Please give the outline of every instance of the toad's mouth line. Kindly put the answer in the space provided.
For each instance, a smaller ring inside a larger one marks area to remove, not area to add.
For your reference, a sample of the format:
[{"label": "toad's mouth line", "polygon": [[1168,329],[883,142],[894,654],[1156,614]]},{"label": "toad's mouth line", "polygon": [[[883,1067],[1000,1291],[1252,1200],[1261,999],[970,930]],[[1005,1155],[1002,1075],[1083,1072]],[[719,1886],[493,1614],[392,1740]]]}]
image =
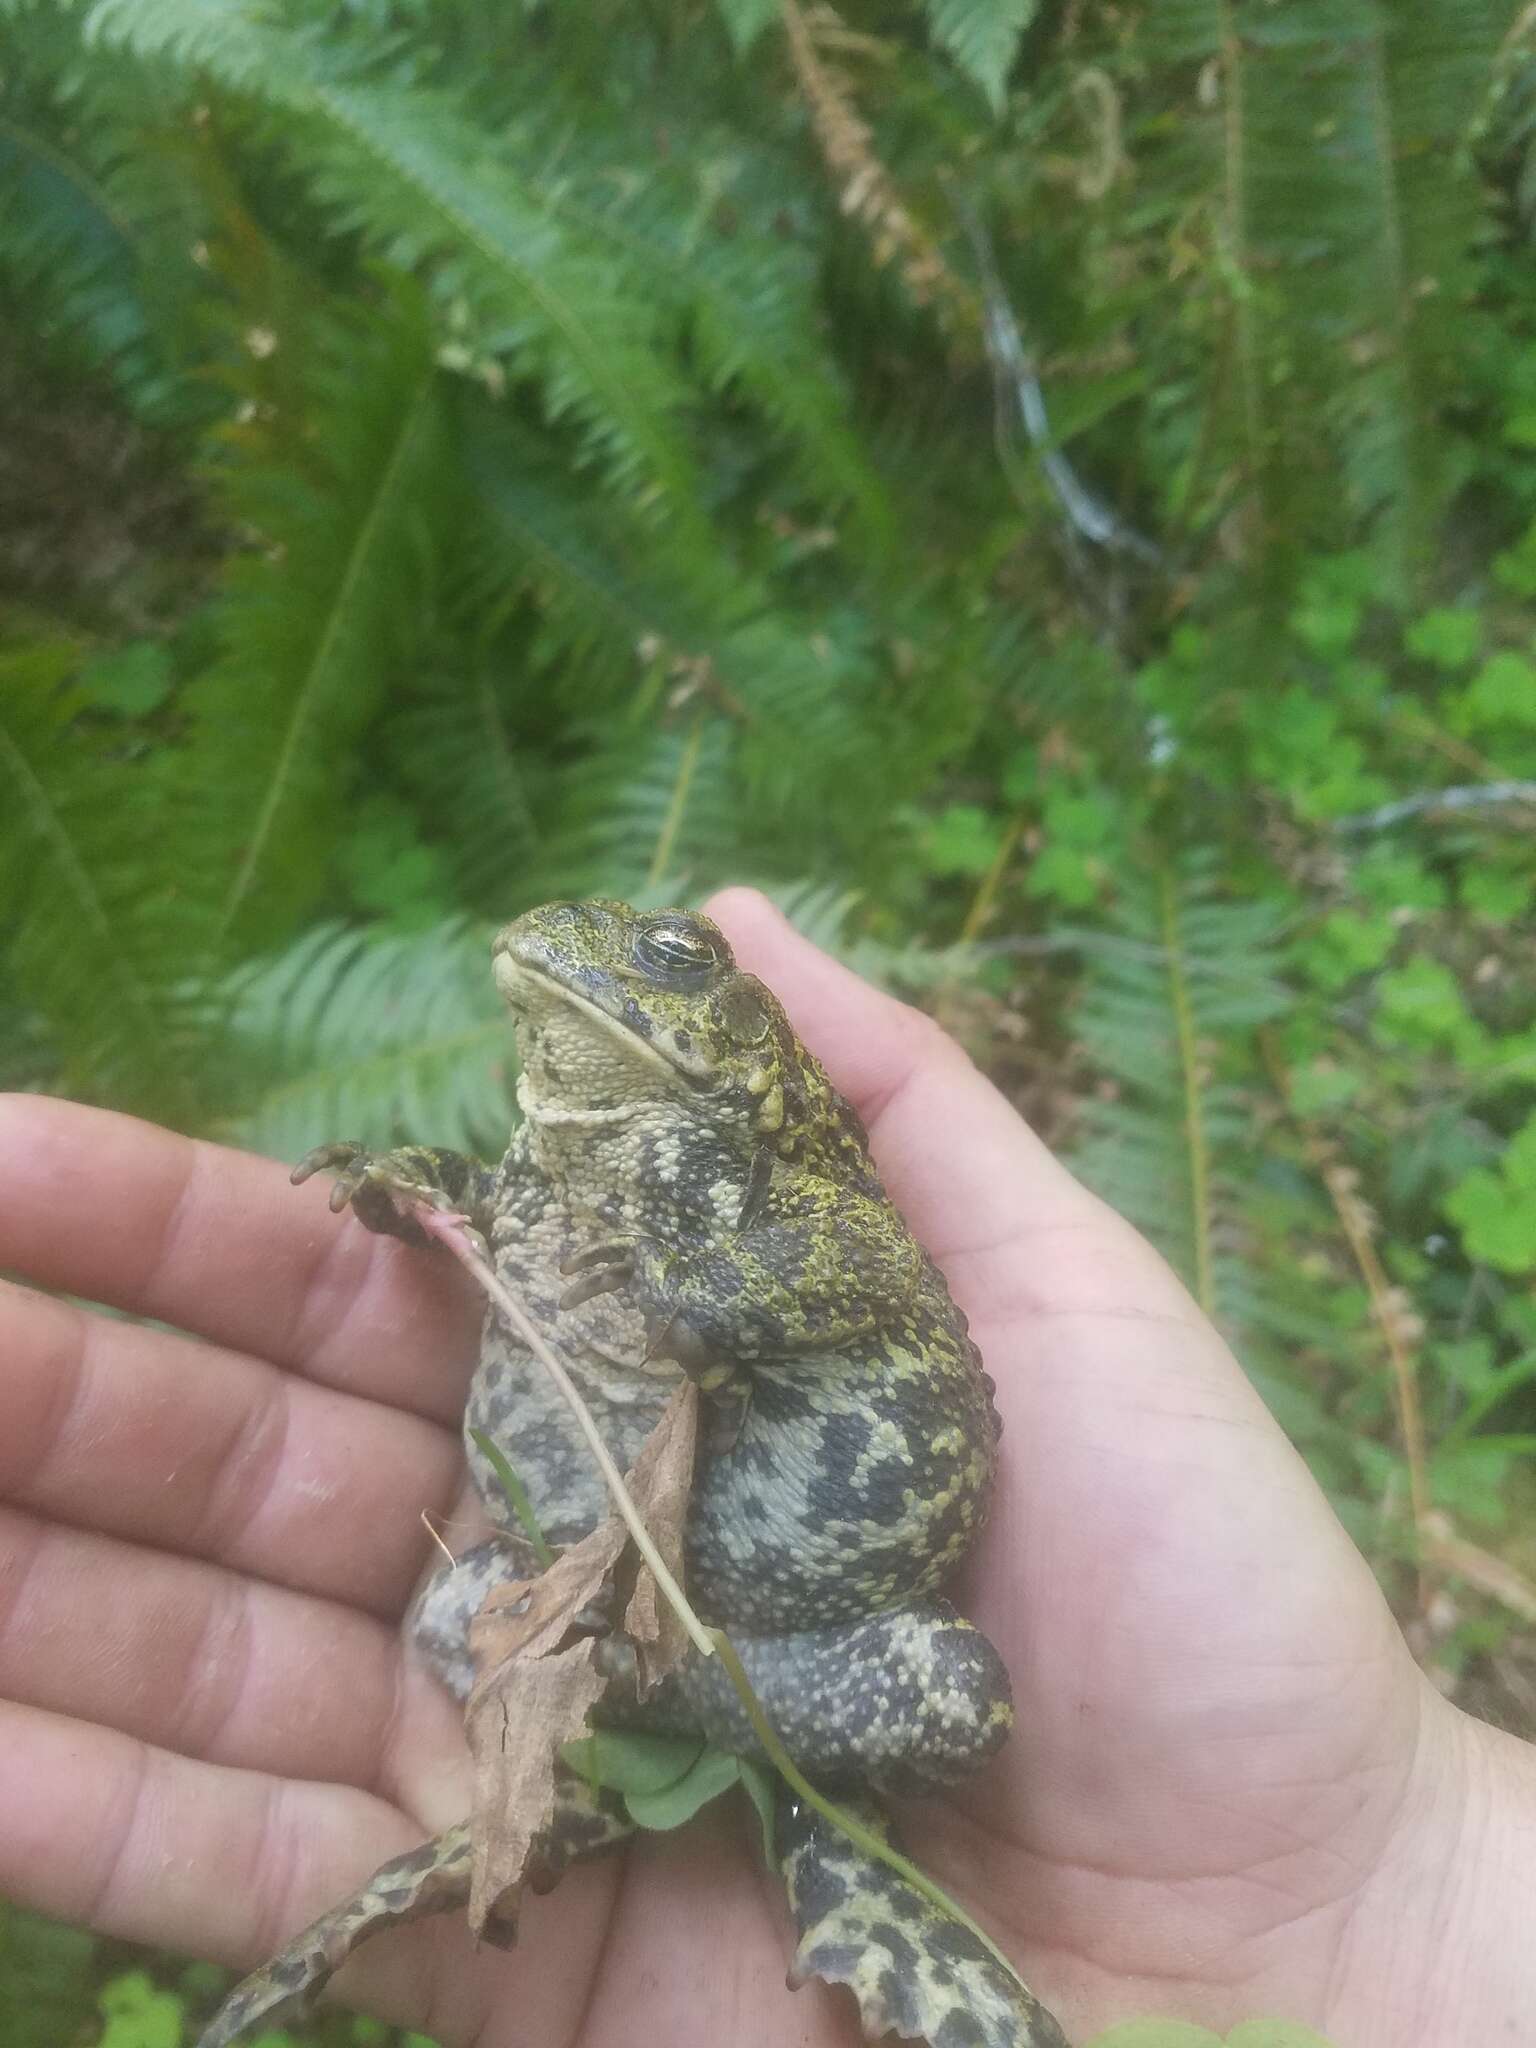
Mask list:
[{"label": "toad's mouth line", "polygon": [[638,1032],[566,982],[526,959],[519,959],[504,947],[493,951],[493,976],[508,1005],[515,1007],[515,997],[521,985],[529,982],[591,1018],[630,1050],[660,1070],[678,1091],[697,1094],[711,1092],[715,1084],[707,1077],[695,1077],[677,1066]]}]

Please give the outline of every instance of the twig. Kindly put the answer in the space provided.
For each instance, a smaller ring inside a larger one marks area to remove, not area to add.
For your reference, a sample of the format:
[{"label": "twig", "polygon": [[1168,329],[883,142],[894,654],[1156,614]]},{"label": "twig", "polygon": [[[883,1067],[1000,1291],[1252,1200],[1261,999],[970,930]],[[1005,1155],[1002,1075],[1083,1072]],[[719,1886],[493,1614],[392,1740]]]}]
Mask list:
[{"label": "twig", "polygon": [[932,305],[962,330],[976,325],[974,297],[945,261],[935,241],[915,222],[873,145],[872,130],[856,110],[842,78],[821,60],[809,22],[796,0],[781,0],[781,11],[792,64],[809,109],[823,155],[837,185],[841,210],[866,228],[877,268],[894,258],[916,302]]},{"label": "twig", "polygon": [[1386,1347],[1393,1375],[1400,1431],[1409,1475],[1410,1502],[1415,1528],[1421,1540],[1433,1507],[1428,1478],[1428,1457],[1414,1360],[1407,1338],[1399,1291],[1389,1282],[1374,1243],[1372,1214],[1358,1193],[1356,1172],[1336,1160],[1319,1159],[1321,1174],[1367,1291],[1372,1317]]},{"label": "twig", "polygon": [[1092,544],[1127,554],[1148,566],[1165,566],[1165,557],[1157,546],[1126,523],[1082,481],[1052,432],[1041,379],[1002,283],[989,236],[974,208],[954,191],[950,200],[973,245],[983,292],[983,337],[993,375],[995,398],[995,435],[1000,465],[1017,496],[1023,498],[1014,452],[1015,427],[1021,427],[1048,484],[1070,526]]},{"label": "twig", "polygon": [[1390,1282],[1375,1247],[1373,1213],[1359,1193],[1357,1172],[1340,1160],[1331,1142],[1291,1107],[1289,1079],[1277,1049],[1268,1034],[1261,1034],[1261,1049],[1278,1094],[1299,1131],[1306,1154],[1322,1180],[1367,1293],[1372,1322],[1382,1340],[1391,1368],[1397,1424],[1408,1472],[1410,1505],[1418,1567],[1417,1594],[1421,1614],[1428,1609],[1431,1590],[1427,1569],[1434,1547],[1428,1534],[1434,1520],[1433,1499],[1428,1474],[1429,1460],[1410,1334],[1414,1321],[1401,1291]]},{"label": "twig", "polygon": [[1023,813],[1017,813],[1002,835],[996,852],[980,882],[956,940],[957,947],[967,947],[975,941],[990,918],[1002,880],[1024,830],[1026,821]]},{"label": "twig", "polygon": [[1502,781],[1477,784],[1450,786],[1440,790],[1421,792],[1387,804],[1368,812],[1349,815],[1334,821],[1334,829],[1341,832],[1378,830],[1418,815],[1439,812],[1453,813],[1512,803],[1536,807],[1536,781]]},{"label": "twig", "polygon": [[1456,1534],[1447,1518],[1438,1514],[1430,1515],[1424,1533],[1427,1554],[1439,1568],[1464,1579],[1478,1591],[1495,1600],[1530,1625],[1536,1625],[1536,1586],[1503,1560]]},{"label": "twig", "polygon": [[433,1523],[427,1511],[423,1510],[420,1516],[422,1524],[430,1538],[442,1552],[451,1567],[458,1562],[453,1552]]},{"label": "twig", "polygon": [[678,768],[665,817],[656,841],[646,878],[647,887],[657,887],[667,875],[674,845],[682,823],[704,733],[704,715],[699,711],[695,716],[681,752]]}]

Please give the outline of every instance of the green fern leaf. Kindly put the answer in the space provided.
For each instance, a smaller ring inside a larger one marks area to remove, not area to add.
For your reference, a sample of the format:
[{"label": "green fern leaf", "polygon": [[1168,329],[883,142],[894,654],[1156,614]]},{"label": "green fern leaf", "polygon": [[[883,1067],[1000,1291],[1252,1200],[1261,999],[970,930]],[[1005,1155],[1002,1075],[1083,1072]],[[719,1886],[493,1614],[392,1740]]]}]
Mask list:
[{"label": "green fern leaf", "polygon": [[1016,57],[1021,39],[1037,12],[1039,0],[926,0],[926,16],[933,39],[977,85],[996,114],[1004,104],[1007,75]]},{"label": "green fern leaf", "polygon": [[[547,454],[505,422],[465,411],[466,464],[481,486],[486,513],[485,544],[506,543],[496,577],[503,591],[522,578],[536,594],[557,645],[579,656],[585,694],[597,673],[633,676],[637,651],[652,644],[680,676],[700,675],[702,688],[737,722],[741,773],[765,809],[777,805],[782,823],[795,816],[824,823],[834,818],[833,795],[846,802],[852,782],[874,789],[884,772],[882,753],[860,707],[878,693],[878,673],[866,622],[848,607],[800,618],[763,588],[715,574],[719,564],[658,540],[649,546],[617,526],[599,507],[573,507]],[[612,667],[597,671],[593,654],[601,643],[608,646]]]},{"label": "green fern leaf", "polygon": [[[890,493],[851,421],[852,394],[833,350],[816,293],[815,247],[808,232],[786,234],[785,221],[813,216],[820,195],[795,162],[757,150],[748,135],[699,124],[694,109],[673,98],[664,108],[672,146],[641,180],[632,173],[633,135],[627,122],[605,123],[589,95],[553,95],[536,121],[526,117],[516,134],[519,159],[557,217],[623,267],[636,292],[655,297],[675,314],[687,346],[713,390],[744,393],[785,444],[798,478],[830,507],[851,506],[864,538],[883,550],[893,539]],[[561,138],[577,125],[584,136],[580,167],[540,176],[533,166],[561,160]]]},{"label": "green fern leaf", "polygon": [[442,845],[461,884],[463,899],[490,916],[507,916],[510,904],[521,898],[521,878],[537,858],[540,838],[535,805],[545,781],[540,753],[522,744],[503,692],[496,687],[489,656],[452,650],[446,660],[413,679],[410,702],[388,721],[382,735],[402,781],[416,800],[429,837]]},{"label": "green fern leaf", "polygon": [[8,303],[26,311],[26,329],[55,363],[78,374],[105,370],[134,414],[152,425],[179,428],[209,418],[215,395],[177,372],[201,354],[192,306],[204,282],[192,252],[208,231],[208,206],[195,178],[177,175],[186,134],[175,92],[137,63],[121,63],[111,71],[78,62],[78,29],[65,10],[24,13],[10,31],[0,91],[0,276]]},{"label": "green fern leaf", "polygon": [[540,377],[550,418],[573,416],[584,428],[590,450],[637,488],[664,491],[672,516],[702,536],[692,464],[668,422],[685,395],[658,345],[649,301],[615,283],[611,264],[573,244],[547,209],[528,193],[492,138],[479,132],[459,101],[425,87],[355,82],[336,71],[312,33],[286,33],[231,0],[100,0],[87,21],[86,40],[163,56],[204,72],[230,91],[284,116],[279,132],[314,191],[344,229],[357,231],[391,262],[426,273],[436,297],[478,328],[482,348]]},{"label": "green fern leaf", "polygon": [[[1151,62],[1211,60],[1215,107],[1205,123],[1214,215],[1230,294],[1241,430],[1248,470],[1265,506],[1270,549],[1282,556],[1289,536],[1343,515],[1371,527],[1386,594],[1403,601],[1425,569],[1433,523],[1460,477],[1455,445],[1435,415],[1436,399],[1457,374],[1447,350],[1473,275],[1486,206],[1466,144],[1510,10],[1496,0],[1385,6],[1378,0],[1302,0],[1267,19],[1220,0],[1175,0],[1147,17],[1140,47]],[[1183,129],[1172,161],[1189,180],[1195,159]]]},{"label": "green fern leaf", "polygon": [[1160,1245],[1208,1313],[1239,1324],[1250,1289],[1226,1221],[1237,1210],[1232,1191],[1246,1178],[1249,1135],[1245,1103],[1226,1075],[1252,1061],[1252,1038],[1259,1025],[1283,1012],[1289,999],[1274,970],[1279,917],[1271,904],[1233,904],[1216,899],[1209,874],[1197,869],[1181,878],[1165,870],[1148,883],[1124,886],[1111,932],[1057,934],[1083,947],[1084,975],[1074,1022],[1088,1060],[1116,1087],[1113,1098],[1088,1104],[1074,1158],[1085,1178]]},{"label": "green fern leaf", "polygon": [[227,984],[229,1086],[244,1089],[247,1106],[220,1126],[224,1134],[278,1157],[294,1159],[315,1144],[341,1135],[384,1147],[409,1138],[499,1157],[513,1118],[514,1045],[489,972],[489,929],[457,920],[425,932],[405,935],[352,930],[328,923],[313,927],[288,949],[244,966]]},{"label": "green fern leaf", "polygon": [[225,509],[252,543],[227,565],[217,620],[225,654],[186,694],[192,734],[179,764],[186,802],[205,821],[201,852],[188,884],[213,904],[216,942],[240,951],[282,935],[321,888],[352,775],[352,748],[382,702],[391,676],[418,642],[424,624],[424,577],[432,528],[451,529],[432,353],[420,303],[400,292],[381,311],[359,308],[325,318],[314,341],[312,418],[324,426],[325,447],[309,449],[307,470],[292,468],[288,423],[272,422],[273,446],[227,457],[222,478]]},{"label": "green fern leaf", "polygon": [[160,762],[152,756],[129,765],[97,754],[84,699],[71,681],[79,651],[65,643],[42,643],[0,655],[0,919],[10,927],[10,975],[16,987],[43,1016],[62,1061],[61,1085],[90,1099],[111,1101],[184,1124],[196,1118],[196,1098],[189,1071],[208,1016],[190,976],[198,957],[198,924],[175,870],[156,859],[157,835],[149,821],[164,815],[168,794]]}]

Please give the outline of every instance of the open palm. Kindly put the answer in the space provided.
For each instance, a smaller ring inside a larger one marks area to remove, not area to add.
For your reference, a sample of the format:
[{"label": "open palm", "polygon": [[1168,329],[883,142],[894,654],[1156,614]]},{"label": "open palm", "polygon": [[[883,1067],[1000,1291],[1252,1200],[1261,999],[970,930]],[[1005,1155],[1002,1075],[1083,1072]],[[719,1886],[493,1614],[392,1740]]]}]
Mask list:
[{"label": "open palm", "polygon": [[[960,1598],[1010,1662],[1018,1731],[998,1762],[951,1800],[910,1810],[908,1847],[993,1930],[1074,2036],[1129,2014],[1162,2009],[1219,2025],[1265,2010],[1309,2020],[1356,2048],[1454,2048],[1501,2008],[1499,1970],[1443,1957],[1461,1901],[1447,1867],[1478,1785],[1513,1762],[1423,1684],[1363,1563],[1218,1338],[1154,1252],[1064,1172],[938,1030],[801,942],[758,898],[733,891],[713,906],[743,960],[781,993],[803,1035],[864,1114],[892,1193],[947,1274],[997,1383],[1006,1429],[995,1513]],[[42,1286],[172,1325],[183,1336],[8,1285],[0,1303],[0,1888],[42,1909],[136,1938],[251,1966],[390,1855],[466,1812],[470,1786],[456,1709],[401,1651],[397,1624],[424,1557],[423,1511],[457,1526],[458,1427],[479,1311],[450,1265],[369,1235],[271,1164],[67,1104],[11,1096],[0,1105],[0,1266]],[[527,1908],[516,1953],[476,1953],[459,1923],[430,1923],[380,1939],[339,1980],[354,2000],[453,2043],[489,2048],[606,2048],[642,2038],[760,2048],[853,2041],[852,2002],[820,1987],[786,1991],[787,1920],[738,1814],[724,1810],[583,1868]]]}]

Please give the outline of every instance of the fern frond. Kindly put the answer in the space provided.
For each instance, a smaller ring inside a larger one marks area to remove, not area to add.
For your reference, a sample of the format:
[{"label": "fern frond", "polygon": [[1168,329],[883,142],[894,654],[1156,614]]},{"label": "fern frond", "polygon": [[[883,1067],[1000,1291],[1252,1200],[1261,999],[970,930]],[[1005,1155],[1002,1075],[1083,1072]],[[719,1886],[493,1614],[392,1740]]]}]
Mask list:
[{"label": "fern frond", "polygon": [[80,652],[66,643],[44,643],[0,654],[0,920],[9,927],[10,974],[15,986],[44,1018],[61,1060],[61,1085],[74,1092],[185,1124],[194,1117],[193,1050],[207,1026],[207,1011],[190,976],[199,956],[197,920],[183,900],[182,877],[156,858],[157,840],[149,821],[164,813],[168,795],[162,761],[153,756],[128,763],[97,754],[72,677]]},{"label": "fern frond", "polygon": [[405,936],[320,924],[282,952],[243,966],[228,983],[227,1052],[249,1105],[223,1127],[226,1134],[274,1156],[291,1159],[332,1136],[356,1137],[382,1147],[410,1138],[498,1157],[513,1119],[514,1045],[489,972],[489,929],[457,919],[437,928]]},{"label": "fern frond", "polygon": [[1344,513],[1352,526],[1370,525],[1389,594],[1404,599],[1424,569],[1432,523],[1458,480],[1457,462],[1436,405],[1456,375],[1448,341],[1469,289],[1487,205],[1466,145],[1510,11],[1500,0],[1413,1],[1388,7],[1379,0],[1296,0],[1281,17],[1261,18],[1227,0],[1177,0],[1148,14],[1136,40],[1146,62],[1208,63],[1219,102],[1209,115],[1192,110],[1165,158],[1190,205],[1199,155],[1190,138],[1204,131],[1208,199],[1230,300],[1234,378],[1246,464],[1265,504],[1270,549],[1282,553],[1291,534]]},{"label": "fern frond", "polygon": [[518,590],[533,596],[549,628],[551,642],[582,677],[583,694],[632,674],[635,648],[650,637],[686,650],[695,645],[713,602],[709,584],[692,554],[634,532],[606,505],[570,492],[557,450],[487,406],[461,401],[457,414],[463,462],[478,495],[475,573],[485,593],[503,607]]},{"label": "fern frond", "polygon": [[174,174],[167,97],[133,67],[133,80],[109,81],[71,65],[67,24],[50,15],[17,22],[0,87],[0,280],[11,305],[28,309],[28,327],[55,360],[85,371],[105,370],[133,411],[151,425],[178,426],[208,415],[208,395],[177,374],[189,333],[188,308],[201,282],[191,251],[205,228],[205,211],[193,183]]},{"label": "fern frond", "polygon": [[[851,420],[853,394],[833,351],[825,316],[817,300],[813,248],[806,228],[787,236],[785,223],[813,214],[818,198],[793,159],[758,151],[750,134],[701,127],[695,111],[674,97],[665,106],[671,148],[641,179],[633,174],[633,133],[626,122],[608,130],[589,96],[552,97],[548,109],[519,123],[518,155],[554,213],[594,247],[606,247],[639,289],[673,310],[711,389],[743,393],[784,443],[796,475],[829,508],[850,505],[867,540],[884,549],[893,538],[893,513],[887,487]],[[578,163],[541,176],[533,166],[560,161],[559,138],[579,124],[584,140]]]},{"label": "fern frond", "polygon": [[634,677],[638,658],[668,660],[674,673],[722,706],[739,725],[741,773],[764,809],[835,823],[832,796],[879,780],[884,753],[863,711],[878,695],[878,668],[865,619],[850,607],[800,615],[763,587],[718,576],[716,562],[624,530],[598,506],[574,507],[547,454],[505,423],[465,411],[466,464],[482,488],[488,562],[503,593],[523,581],[538,600],[550,638],[566,658],[576,655],[587,700],[596,676]]},{"label": "fern frond", "polygon": [[426,87],[356,82],[339,73],[312,32],[284,32],[230,0],[99,0],[87,22],[87,40],[169,58],[206,74],[231,92],[285,117],[278,132],[300,172],[341,228],[360,233],[376,252],[429,278],[436,299],[469,325],[482,351],[509,359],[516,373],[538,378],[549,418],[574,418],[592,455],[638,491],[661,488],[674,517],[702,532],[692,462],[670,422],[686,396],[661,347],[650,302],[613,278],[613,265],[575,243],[523,184],[494,139],[476,129],[459,100]]},{"label": "fern frond", "polygon": [[979,88],[996,114],[1004,105],[1006,81],[1024,34],[1038,10],[1038,0],[926,0],[925,10],[932,38]]},{"label": "fern frond", "polygon": [[1251,1172],[1249,1114],[1229,1075],[1253,1064],[1253,1032],[1286,1009],[1289,999],[1276,974],[1275,950],[1281,920],[1272,905],[1222,902],[1206,872],[1177,875],[1164,869],[1149,881],[1124,887],[1110,933],[1057,935],[1082,945],[1084,974],[1073,1026],[1089,1062],[1117,1089],[1112,1099],[1087,1104],[1074,1160],[1086,1179],[1161,1246],[1208,1313],[1239,1324],[1250,1288],[1228,1220],[1237,1210],[1234,1194]]},{"label": "fern frond", "polygon": [[380,309],[354,307],[322,318],[314,354],[310,417],[325,430],[324,448],[309,447],[307,472],[285,463],[287,422],[270,423],[278,445],[264,451],[257,422],[250,450],[228,457],[222,480],[225,507],[250,544],[227,565],[217,622],[225,653],[186,693],[191,737],[180,761],[187,801],[205,821],[198,875],[188,878],[212,903],[218,943],[243,949],[281,935],[322,885],[353,769],[352,748],[383,700],[391,676],[423,632],[430,535],[452,526],[452,503],[442,462],[436,371],[422,308],[413,295],[399,291]]},{"label": "fern frond", "polygon": [[545,778],[539,753],[524,745],[494,679],[490,657],[454,650],[444,664],[433,664],[413,681],[410,702],[388,722],[383,737],[401,778],[416,799],[430,838],[443,846],[461,882],[464,899],[490,916],[504,916],[521,894],[520,878],[537,856],[539,837],[536,803]]},{"label": "fern frond", "polygon": [[736,875],[744,837],[739,786],[733,774],[733,734],[728,720],[708,714],[673,727],[651,723],[642,709],[588,737],[590,750],[560,772],[551,785],[552,821],[529,879],[531,902],[575,890],[616,896],[641,903],[696,898]]}]

